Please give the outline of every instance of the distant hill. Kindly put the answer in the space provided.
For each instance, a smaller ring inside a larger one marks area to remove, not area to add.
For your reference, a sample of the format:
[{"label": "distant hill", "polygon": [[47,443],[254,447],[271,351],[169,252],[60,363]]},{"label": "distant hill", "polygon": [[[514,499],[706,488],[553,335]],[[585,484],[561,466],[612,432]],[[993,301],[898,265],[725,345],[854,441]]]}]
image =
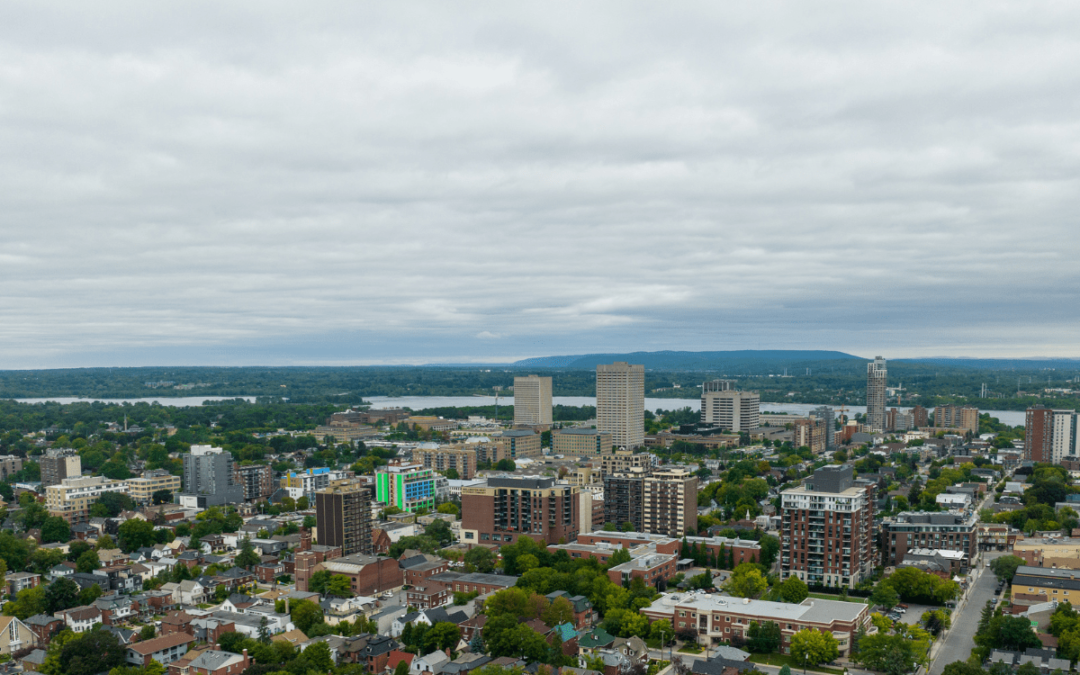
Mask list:
[{"label": "distant hill", "polygon": [[752,368],[790,368],[826,361],[865,361],[869,359],[835,351],[815,350],[739,350],[735,351],[712,351],[706,352],[672,351],[596,354],[540,357],[521,360],[513,363],[513,367],[587,369],[593,369],[599,364],[620,361],[644,365],[646,369],[663,370],[706,370],[710,371]]},{"label": "distant hill", "polygon": [[969,358],[932,357],[928,358],[902,359],[891,360],[890,363],[906,363],[943,366],[974,370],[1006,370],[1029,371],[1048,369],[1073,371],[1080,370],[1080,359],[1056,357],[1003,358],[999,359],[987,358]]}]

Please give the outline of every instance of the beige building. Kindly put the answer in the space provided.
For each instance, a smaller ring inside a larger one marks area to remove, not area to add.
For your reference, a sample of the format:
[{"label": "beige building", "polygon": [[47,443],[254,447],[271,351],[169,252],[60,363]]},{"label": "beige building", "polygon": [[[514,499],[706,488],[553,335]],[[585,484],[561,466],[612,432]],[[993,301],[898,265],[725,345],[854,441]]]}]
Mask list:
[{"label": "beige building", "polygon": [[552,454],[592,457],[612,452],[612,434],[592,429],[570,428],[552,431]]},{"label": "beige building", "polygon": [[601,364],[597,366],[596,379],[597,429],[602,432],[611,433],[614,447],[631,450],[644,445],[644,367],[640,365],[632,365],[625,362],[616,362],[612,364]]},{"label": "beige building", "polygon": [[21,471],[23,464],[22,458],[12,455],[0,456],[0,480],[6,481],[10,476]]},{"label": "beige building", "polygon": [[150,504],[154,493],[161,490],[167,490],[175,494],[181,491],[181,478],[170,474],[165,470],[145,471],[143,476],[125,481],[129,487],[128,494],[140,505]]},{"label": "beige building", "polygon": [[941,405],[934,409],[934,426],[940,428],[960,429],[977,435],[979,428],[979,411],[977,407],[973,406]]},{"label": "beige building", "polygon": [[687,469],[682,467],[673,467],[654,471],[651,476],[644,478],[642,505],[643,509],[642,522],[643,531],[652,534],[660,534],[678,538],[683,536],[690,529],[697,530],[697,477]]},{"label": "beige building", "polygon": [[529,457],[539,457],[543,456],[541,441],[541,434],[531,430],[508,430],[493,438],[494,444],[500,448],[501,458],[514,459]]},{"label": "beige building", "polygon": [[425,467],[443,473],[450,469],[455,469],[460,480],[470,480],[476,476],[477,452],[474,448],[440,446],[433,444],[425,444],[413,451],[412,459]]},{"label": "beige building", "polygon": [[631,473],[642,472],[647,473],[651,472],[653,455],[649,453],[636,453],[626,450],[617,450],[610,454],[600,456],[600,465],[601,475],[605,476],[618,473]]},{"label": "beige building", "polygon": [[335,424],[331,425],[323,425],[317,426],[314,435],[321,442],[326,436],[330,436],[334,439],[336,443],[349,443],[369,439],[380,435],[380,431],[374,427],[358,425],[346,425]]},{"label": "beige building", "polygon": [[46,505],[50,515],[62,517],[72,524],[88,523],[90,507],[106,492],[119,492],[127,495],[131,489],[125,481],[114,480],[99,476],[64,479],[61,484],[46,487]]},{"label": "beige building", "polygon": [[514,424],[524,426],[551,425],[553,420],[552,409],[552,378],[531,375],[524,377],[514,377]]},{"label": "beige building", "polygon": [[740,391],[733,389],[731,381],[721,380],[703,383],[702,390],[700,421],[704,424],[714,425],[738,433],[756,431],[760,424],[760,398],[758,392]]},{"label": "beige building", "polygon": [[39,460],[42,487],[60,484],[65,478],[75,478],[81,476],[81,458],[74,449],[64,448],[60,449],[49,449]]}]

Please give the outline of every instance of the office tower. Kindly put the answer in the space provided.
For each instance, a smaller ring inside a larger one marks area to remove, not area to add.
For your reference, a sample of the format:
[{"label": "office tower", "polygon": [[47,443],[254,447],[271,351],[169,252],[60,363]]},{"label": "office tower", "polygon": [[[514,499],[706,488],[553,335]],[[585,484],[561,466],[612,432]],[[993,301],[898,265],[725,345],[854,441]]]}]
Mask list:
[{"label": "office tower", "polygon": [[1042,406],[1035,406],[1026,410],[1024,453],[1024,459],[1039,462],[1050,462],[1052,457],[1053,425],[1053,410]]},{"label": "office tower", "polygon": [[552,431],[552,454],[591,457],[612,453],[612,434],[591,429],[573,428]]},{"label": "office tower", "polygon": [[236,465],[234,480],[243,487],[244,501],[254,501],[260,499],[267,499],[274,493],[273,478],[273,472],[271,467],[263,465],[248,465],[242,466]]},{"label": "office tower", "polygon": [[643,532],[653,534],[661,534],[676,538],[682,537],[691,529],[697,531],[697,478],[688,469],[680,467],[672,467],[655,471],[643,480],[642,521]]},{"label": "office tower", "polygon": [[644,480],[648,474],[644,471],[638,471],[607,475],[603,476],[604,493],[604,517],[605,523],[613,523],[618,528],[622,528],[624,524],[629,523],[633,532],[643,532],[643,522]]},{"label": "office tower", "polygon": [[866,481],[855,481],[851,465],[822,467],[801,486],[781,492],[782,531],[781,552],[781,578],[796,576],[808,584],[842,586],[850,588],[871,577],[874,566],[874,536],[873,523],[874,485]]},{"label": "office tower", "polygon": [[934,426],[943,429],[960,429],[974,434],[978,433],[979,424],[978,415],[978,408],[974,406],[941,405],[934,409]]},{"label": "office tower", "polygon": [[413,512],[423,509],[431,511],[435,510],[434,471],[418,463],[409,463],[399,462],[375,468],[376,501],[396,507],[408,512]]},{"label": "office tower", "polygon": [[875,432],[885,431],[886,426],[885,414],[886,396],[887,374],[886,360],[878,355],[873,362],[867,364],[866,424]]},{"label": "office tower", "polygon": [[66,448],[62,449],[49,449],[39,460],[41,476],[41,487],[60,484],[65,478],[72,478],[81,476],[81,458],[74,449]]},{"label": "office tower", "polygon": [[826,449],[826,436],[831,434],[827,432],[824,420],[817,417],[808,417],[794,420],[793,425],[793,444],[795,448],[808,447],[814,455],[823,453]]},{"label": "office tower", "polygon": [[579,487],[560,484],[552,477],[490,478],[482,485],[462,488],[462,541],[467,544],[507,544],[516,542],[524,535],[542,543],[557,544],[575,540],[579,532]]},{"label": "office tower", "polygon": [[533,457],[539,457],[543,455],[541,434],[531,429],[505,430],[499,435],[492,438],[493,442],[500,448],[502,457],[510,459]]},{"label": "office tower", "polygon": [[924,406],[915,406],[911,411],[913,426],[913,428],[917,429],[929,426],[929,412]]},{"label": "office tower", "polygon": [[474,448],[440,446],[431,442],[413,450],[412,459],[426,468],[444,473],[452,469],[457,472],[457,479],[464,480],[470,480],[476,476],[477,452]]},{"label": "office tower", "polygon": [[46,488],[46,505],[50,516],[62,517],[71,525],[88,523],[90,510],[104,492],[129,493],[129,486],[125,481],[115,480],[99,476],[81,477],[65,478],[57,485],[51,485]]},{"label": "office tower", "polygon": [[810,415],[819,419],[824,423],[825,431],[825,447],[828,452],[836,449],[835,436],[835,418],[834,411],[831,407],[825,406],[821,406],[811,411]]},{"label": "office tower", "polygon": [[632,450],[644,445],[644,367],[640,365],[631,365],[625,362],[616,362],[612,364],[601,364],[597,366],[596,378],[597,426],[598,431],[612,434],[614,447]]},{"label": "office tower", "polygon": [[552,378],[530,375],[526,377],[514,377],[514,424],[526,426],[551,425],[553,420],[552,409]]},{"label": "office tower", "polygon": [[333,546],[342,548],[342,555],[350,555],[355,553],[374,554],[372,532],[372,503],[374,499],[374,487],[370,484],[357,482],[325,488],[315,493],[316,516],[319,544],[326,546]]},{"label": "office tower", "polygon": [[733,382],[724,380],[716,380],[702,384],[701,424],[714,425],[735,433],[751,432],[757,429],[760,423],[760,398],[757,392],[736,391],[732,388]]},{"label": "office tower", "polygon": [[236,481],[235,477],[233,456],[221,448],[217,448],[206,445],[192,445],[189,453],[183,456],[184,477],[183,486],[184,491],[179,497],[180,503],[199,508],[227,504],[237,504],[243,502],[244,498],[243,486]]},{"label": "office tower", "polygon": [[929,549],[955,551],[965,554],[965,558],[961,563],[961,568],[967,569],[978,553],[978,515],[974,513],[968,514],[905,512],[884,520],[882,525],[883,565],[895,566],[903,562],[906,554],[910,551],[918,549]]}]

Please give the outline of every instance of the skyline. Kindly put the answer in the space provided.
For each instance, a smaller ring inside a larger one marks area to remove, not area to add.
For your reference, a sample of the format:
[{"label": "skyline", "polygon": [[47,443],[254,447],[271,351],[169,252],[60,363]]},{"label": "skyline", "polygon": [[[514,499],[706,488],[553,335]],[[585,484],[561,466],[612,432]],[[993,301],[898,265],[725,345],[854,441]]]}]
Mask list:
[{"label": "skyline", "polygon": [[0,369],[129,366],[492,364],[548,355],[664,350],[827,349],[888,358],[1077,358],[1076,261],[1080,128],[1074,122],[1078,7],[957,2],[875,5],[841,1],[821,10],[790,1],[737,6],[625,3],[443,6],[259,5],[40,2],[0,7],[0,284]]}]

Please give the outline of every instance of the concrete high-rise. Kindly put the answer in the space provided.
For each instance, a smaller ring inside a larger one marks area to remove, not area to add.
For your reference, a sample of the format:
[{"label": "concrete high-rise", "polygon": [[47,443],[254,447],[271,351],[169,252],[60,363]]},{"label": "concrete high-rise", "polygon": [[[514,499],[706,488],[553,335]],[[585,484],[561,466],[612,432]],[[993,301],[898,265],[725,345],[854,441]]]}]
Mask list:
[{"label": "concrete high-rise", "polygon": [[616,362],[612,364],[601,364],[597,366],[596,375],[597,430],[611,434],[613,443],[616,448],[634,449],[644,445],[644,367],[640,365],[632,365],[625,362]]},{"label": "concrete high-rise", "polygon": [[934,409],[934,426],[942,429],[951,428],[961,429],[977,435],[979,427],[978,408],[974,406],[940,405]]},{"label": "concrete high-rise", "polygon": [[874,512],[874,485],[866,481],[855,481],[851,465],[822,467],[801,486],[781,492],[782,533],[781,548],[781,579],[796,576],[809,585],[841,586],[851,588],[871,577],[875,565],[873,516]]},{"label": "concrete high-rise", "polygon": [[825,431],[825,447],[828,452],[836,449],[835,436],[836,431],[835,426],[835,416],[834,411],[831,407],[823,406],[810,411],[810,415],[819,419],[824,423]]},{"label": "concrete high-rise", "polygon": [[1024,459],[1039,462],[1050,462],[1052,456],[1053,424],[1054,410],[1041,406],[1036,406],[1026,410],[1024,453]]},{"label": "concrete high-rise", "polygon": [[702,390],[700,421],[704,424],[715,425],[735,433],[752,432],[760,426],[760,398],[757,392],[738,391],[732,388],[732,382],[724,380],[715,380],[703,383]]},{"label": "concrete high-rise", "polygon": [[686,534],[689,529],[697,530],[697,487],[698,479],[687,468],[673,467],[655,471],[643,480],[643,508],[642,527],[644,532],[678,538]]},{"label": "concrete high-rise", "polygon": [[49,449],[39,460],[41,476],[41,484],[43,488],[53,485],[57,485],[67,478],[77,478],[81,476],[81,458],[74,449],[63,448],[61,449]]},{"label": "concrete high-rise", "polygon": [[878,355],[873,362],[867,364],[866,423],[874,432],[886,431],[886,397],[887,373],[886,360]]},{"label": "concrete high-rise", "polygon": [[551,425],[553,420],[552,407],[552,378],[531,375],[524,377],[514,377],[514,424],[525,426]]},{"label": "concrete high-rise", "polygon": [[376,497],[374,485],[356,482],[322,489],[315,493],[316,521],[320,545],[340,547],[344,556],[356,553],[374,555],[372,531],[372,503]]},{"label": "concrete high-rise", "polygon": [[238,504],[244,502],[244,487],[237,479],[232,454],[220,448],[203,445],[192,445],[189,453],[183,456],[183,492],[178,496],[180,504],[194,508],[205,508],[212,506],[227,504]]}]

